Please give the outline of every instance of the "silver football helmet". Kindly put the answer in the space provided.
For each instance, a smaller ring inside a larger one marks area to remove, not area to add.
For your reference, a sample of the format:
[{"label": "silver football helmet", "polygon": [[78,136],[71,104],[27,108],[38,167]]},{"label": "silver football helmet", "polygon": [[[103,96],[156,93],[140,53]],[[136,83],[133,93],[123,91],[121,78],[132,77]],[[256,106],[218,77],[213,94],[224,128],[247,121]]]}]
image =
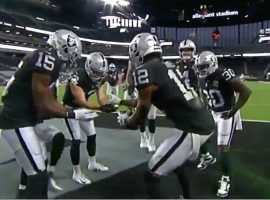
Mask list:
[{"label": "silver football helmet", "polygon": [[162,50],[158,39],[156,36],[149,33],[142,33],[138,34],[134,37],[129,46],[129,54],[130,60],[134,66],[135,65],[138,66],[142,64],[143,62],[143,58],[148,55],[153,53],[157,53],[162,54]]},{"label": "silver football helmet", "polygon": [[191,40],[188,39],[181,41],[178,48],[179,52],[179,55],[180,57],[184,62],[191,61],[194,59],[194,56],[196,52],[196,46],[194,42]]},{"label": "silver football helmet", "polygon": [[202,51],[197,57],[195,61],[195,64],[197,68],[199,73],[199,77],[201,78],[205,78],[211,74],[215,72],[218,67],[218,61],[216,56],[213,52],[209,51]]},{"label": "silver football helmet", "polygon": [[47,43],[48,43],[55,49],[60,60],[67,62],[69,61],[72,64],[76,66],[76,59],[80,58],[82,53],[82,45],[80,40],[76,34],[71,31],[63,29],[61,29],[54,32],[54,33],[50,35],[48,40]]},{"label": "silver football helmet", "polygon": [[116,72],[116,67],[114,63],[110,63],[108,69],[109,74],[112,74]]},{"label": "silver football helmet", "polygon": [[85,64],[85,70],[89,77],[89,78],[95,82],[99,82],[104,80],[107,77],[108,73],[108,64],[107,60],[102,53],[98,52],[93,52],[88,55]]}]

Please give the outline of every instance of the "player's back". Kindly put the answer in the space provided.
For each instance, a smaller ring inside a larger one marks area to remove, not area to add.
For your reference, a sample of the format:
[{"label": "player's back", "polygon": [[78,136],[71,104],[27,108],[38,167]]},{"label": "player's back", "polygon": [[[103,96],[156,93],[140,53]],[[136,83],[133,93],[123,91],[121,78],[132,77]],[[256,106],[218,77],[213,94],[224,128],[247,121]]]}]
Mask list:
[{"label": "player's back", "polygon": [[152,94],[152,103],[165,113],[168,118],[174,122],[176,128],[180,129],[184,131],[193,132],[204,134],[209,134],[213,130],[214,126],[214,122],[212,117],[208,110],[204,108],[196,92],[191,88],[187,87],[179,70],[174,67],[168,68],[164,63],[157,61],[151,61],[139,67],[135,71],[135,84],[138,89],[146,87],[150,84],[158,85],[159,89]]},{"label": "player's back", "polygon": [[32,91],[32,79],[33,73],[41,73],[46,74],[51,76],[51,84],[57,80],[59,74],[60,68],[60,62],[54,50],[51,48],[46,51],[37,50],[26,55],[23,59],[19,65],[19,69],[12,77],[8,82],[6,86],[2,95],[2,99],[4,106],[0,116],[0,127],[6,128],[15,128],[25,126],[29,126],[35,124],[37,120],[37,109],[36,109]]}]

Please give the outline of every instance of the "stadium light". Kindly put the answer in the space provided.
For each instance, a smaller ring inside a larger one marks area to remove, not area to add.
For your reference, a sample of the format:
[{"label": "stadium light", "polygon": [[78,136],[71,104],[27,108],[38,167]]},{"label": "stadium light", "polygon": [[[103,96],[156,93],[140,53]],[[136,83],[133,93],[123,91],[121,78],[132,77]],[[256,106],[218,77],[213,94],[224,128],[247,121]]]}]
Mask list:
[{"label": "stadium light", "polygon": [[10,45],[0,44],[0,49],[16,50],[30,52],[35,50],[37,49],[27,47],[15,46]]},{"label": "stadium light", "polygon": [[125,7],[129,5],[131,5],[129,4],[131,3],[126,0],[101,0],[106,4],[108,4],[112,6],[112,7],[117,5]]},{"label": "stadium light", "polygon": [[36,17],[36,19],[41,21],[45,21],[45,19],[44,18]]},{"label": "stadium light", "polygon": [[12,24],[4,22],[5,27],[6,26],[10,26],[11,28]]},{"label": "stadium light", "polygon": [[131,3],[126,0],[118,0],[118,2],[117,3],[121,6],[125,7],[129,5],[131,5],[129,4]]},{"label": "stadium light", "polygon": [[24,29],[24,27],[23,26],[15,25],[16,28]]},{"label": "stadium light", "polygon": [[78,30],[79,29],[81,28],[77,26],[73,26],[73,28]]},{"label": "stadium light", "polygon": [[244,52],[243,57],[270,57],[270,53],[245,53]]}]

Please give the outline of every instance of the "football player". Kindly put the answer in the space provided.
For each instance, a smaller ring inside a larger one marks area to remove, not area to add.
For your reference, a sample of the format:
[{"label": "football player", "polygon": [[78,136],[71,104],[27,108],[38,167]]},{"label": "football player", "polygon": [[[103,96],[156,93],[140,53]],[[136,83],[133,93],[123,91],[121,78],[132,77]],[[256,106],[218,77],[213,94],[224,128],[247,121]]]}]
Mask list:
[{"label": "football player", "polygon": [[107,89],[106,93],[109,95],[113,94],[114,95],[118,96],[119,90],[117,83],[118,85],[118,71],[114,63],[110,63],[108,68],[108,72],[107,83],[108,81]]},{"label": "football player", "polygon": [[2,134],[3,138],[11,148],[18,163],[23,169],[28,176],[27,181],[26,198],[47,198],[47,186],[48,178],[44,159],[42,155],[40,141],[36,133],[35,127],[42,119],[55,118],[55,117],[62,118],[91,119],[93,116],[93,112],[88,110],[73,110],[66,108],[57,102],[51,90],[50,86],[54,85],[55,81],[57,80],[62,63],[67,62],[75,63],[76,59],[80,57],[82,49],[81,43],[77,35],[70,31],[66,30],[57,30],[51,37],[53,43],[47,50],[36,50],[26,55],[20,64],[19,69],[9,81],[3,93],[2,99],[4,105],[0,115],[0,128],[3,129]]},{"label": "football player", "polygon": [[[147,116],[148,123],[148,127],[149,131],[147,134],[146,129],[146,120],[142,121],[142,123],[140,125],[140,130],[139,128],[140,136],[140,145],[139,143],[140,148],[147,148],[148,150],[148,152],[154,152],[156,149],[155,141],[154,139],[154,135],[156,128],[155,120],[156,118],[157,108],[153,105],[152,105]],[[133,63],[133,65],[129,60],[128,67],[126,81],[128,86],[127,87],[127,92],[131,100],[137,99],[138,95],[138,92],[134,85],[133,74],[136,67],[136,64]],[[120,103],[123,104],[123,101]]]},{"label": "football player", "polygon": [[[201,96],[202,91],[201,91],[199,86],[200,82],[198,79],[198,73],[195,64],[195,60],[196,46],[195,44],[192,40],[188,39],[184,39],[186,40],[181,41],[178,48],[178,51],[180,59],[176,64],[182,74],[183,77],[185,82],[188,87],[191,87]],[[202,144],[201,151],[203,159],[198,165],[197,168],[200,170],[205,169],[208,165],[213,164],[216,162],[216,158],[211,155],[208,150],[208,145],[207,145],[209,141],[207,141],[203,146]]]},{"label": "football player", "polygon": [[175,68],[169,68],[161,61],[162,57],[162,50],[157,37],[149,33],[142,33],[135,36],[131,42],[129,48],[130,61],[136,65],[134,73],[134,84],[138,91],[139,95],[136,107],[136,111],[129,117],[124,114],[118,116],[118,122],[128,129],[136,130],[146,117],[152,104],[165,113],[167,117],[174,123],[176,129],[171,129],[174,134],[163,141],[152,157],[148,165],[149,169],[145,174],[145,180],[147,184],[148,192],[151,198],[163,198],[161,188],[159,188],[160,178],[171,172],[175,171],[184,190],[184,198],[190,198],[189,185],[187,178],[184,172],[184,162],[189,159],[192,160],[197,158],[200,146],[211,136],[215,125],[212,117],[208,110],[203,106],[197,94],[194,90],[188,88],[183,80],[179,69]]},{"label": "football player", "polygon": [[[108,103],[108,99],[104,93],[103,86],[107,78],[108,72],[108,67],[107,60],[102,53],[97,52],[93,52],[87,57],[84,68],[79,68],[73,72],[66,87],[65,93],[63,98],[63,102],[66,107],[75,109],[78,108],[84,108],[94,110],[100,110],[106,112],[112,112],[116,110],[115,107]],[[96,162],[96,132],[93,120],[89,121],[85,121],[74,119],[65,119],[67,127],[70,132],[72,139],[72,144],[70,150],[71,161],[73,166],[73,180],[80,184],[89,184],[92,182],[81,172],[80,163],[80,154],[81,132],[87,136],[87,140],[86,147],[88,152],[89,158],[88,169],[95,171],[102,171],[100,172],[108,171],[108,167]],[[96,92],[99,105],[88,101],[88,98]]]},{"label": "football player", "polygon": [[[202,51],[198,56],[196,60],[196,65],[199,71],[199,77],[205,81],[203,89],[204,93],[207,97],[208,103],[217,126],[217,140],[219,155],[219,159],[222,171],[222,175],[220,181],[220,186],[217,192],[217,196],[222,197],[228,196],[230,187],[230,172],[231,172],[229,152],[230,146],[235,130],[242,130],[242,124],[240,114],[240,109],[245,105],[251,94],[251,90],[236,76],[232,69],[218,69],[218,62],[217,58],[214,53],[207,51]],[[236,101],[235,93],[240,94]],[[205,160],[203,156],[201,161]]]},{"label": "football player", "polygon": [[[41,120],[35,127],[35,131],[37,135],[40,140],[41,149],[44,160],[47,167],[48,177],[49,175],[48,185],[49,189],[51,189],[55,191],[62,191],[63,189],[57,183],[54,177],[56,166],[57,163],[60,158],[64,148],[65,139],[64,134],[55,127],[51,125],[47,125]],[[20,199],[25,198],[25,195],[27,183],[27,176],[23,169],[22,168],[21,173],[20,182],[17,194],[16,193],[16,198]],[[59,83],[58,78],[55,84],[56,85],[51,85],[50,89],[57,100],[57,88]],[[51,145],[51,149],[49,161],[48,162],[47,154],[46,143],[50,143]],[[52,45],[54,45],[52,41],[53,37],[49,37],[51,38],[46,42],[48,43]]]},{"label": "football player", "polygon": [[196,73],[196,69],[194,65],[194,61],[196,50],[196,46],[194,42],[191,40],[187,39],[182,41],[181,41],[179,45],[178,50],[180,58],[180,60],[176,63],[180,70],[187,86],[190,87],[191,87],[198,92],[198,79]]}]

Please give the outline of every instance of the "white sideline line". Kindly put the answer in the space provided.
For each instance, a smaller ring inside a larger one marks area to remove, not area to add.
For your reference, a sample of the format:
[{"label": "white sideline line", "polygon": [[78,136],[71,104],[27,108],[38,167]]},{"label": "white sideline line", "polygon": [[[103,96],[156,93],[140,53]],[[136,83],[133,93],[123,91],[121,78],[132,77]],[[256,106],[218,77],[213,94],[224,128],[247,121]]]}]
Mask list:
[{"label": "white sideline line", "polygon": [[[242,119],[242,121],[249,122],[253,122],[266,123],[270,123],[270,121],[264,120],[260,120],[246,119]],[[160,117],[165,117],[165,115],[163,114],[157,113],[156,115]],[[99,113],[102,111],[96,110],[98,111],[94,111]],[[0,102],[0,106],[3,106],[2,102],[1,104]],[[117,114],[117,112],[112,112],[115,114]]]},{"label": "white sideline line", "polygon": [[270,121],[264,120],[256,120],[248,119],[244,119],[241,121],[251,122],[255,122],[266,123],[270,123]]}]

